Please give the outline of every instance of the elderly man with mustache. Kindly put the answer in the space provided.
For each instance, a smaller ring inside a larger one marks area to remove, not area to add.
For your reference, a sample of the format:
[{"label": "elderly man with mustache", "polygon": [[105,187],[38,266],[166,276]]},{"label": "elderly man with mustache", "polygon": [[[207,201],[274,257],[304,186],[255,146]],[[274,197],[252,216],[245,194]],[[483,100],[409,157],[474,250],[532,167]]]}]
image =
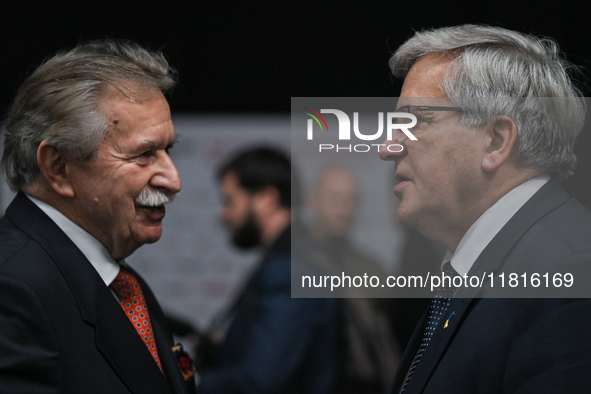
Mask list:
[{"label": "elderly man with mustache", "polygon": [[0,392],[73,393],[188,393],[195,390],[193,375],[182,350],[174,346],[161,309],[146,283],[123,260],[143,244],[157,241],[161,235],[166,203],[172,201],[181,187],[179,175],[168,153],[176,138],[169,108],[163,93],[171,89],[175,82],[174,73],[163,56],[129,42],[106,40],[86,43],[48,59],[27,78],[19,90],[9,111],[4,139],[3,172],[10,187],[18,193],[0,221],[0,367]]}]

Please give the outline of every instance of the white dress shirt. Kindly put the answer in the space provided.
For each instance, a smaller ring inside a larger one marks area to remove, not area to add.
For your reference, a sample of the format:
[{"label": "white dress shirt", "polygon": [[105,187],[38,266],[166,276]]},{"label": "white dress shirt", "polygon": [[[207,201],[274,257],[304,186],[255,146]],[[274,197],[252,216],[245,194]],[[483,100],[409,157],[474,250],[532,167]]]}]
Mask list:
[{"label": "white dress shirt", "polygon": [[550,176],[538,176],[527,181],[513,189],[502,197],[479,217],[462,238],[453,254],[449,249],[444,256],[443,263],[450,261],[453,268],[462,276],[467,274],[478,257],[485,248],[514,215],[541,187],[549,181]]},{"label": "white dress shirt", "polygon": [[57,226],[61,229],[87,258],[98,273],[108,287],[119,272],[120,266],[113,258],[108,250],[100,241],[70,220],[55,208],[40,200],[27,195],[27,197],[55,222]]}]

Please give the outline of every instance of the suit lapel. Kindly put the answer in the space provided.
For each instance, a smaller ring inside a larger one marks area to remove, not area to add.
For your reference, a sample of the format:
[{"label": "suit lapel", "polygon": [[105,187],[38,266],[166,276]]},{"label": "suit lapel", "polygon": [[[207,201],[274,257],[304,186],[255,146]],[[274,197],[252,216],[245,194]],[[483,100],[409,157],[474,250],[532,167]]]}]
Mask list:
[{"label": "suit lapel", "polygon": [[97,283],[96,292],[104,293],[97,300],[96,308],[97,314],[96,334],[97,338],[97,346],[124,382],[133,393],[160,392],[165,393],[170,392],[170,386],[147,349],[144,343],[122,309],[104,283]]},{"label": "suit lapel", "polygon": [[6,211],[6,217],[17,227],[34,238],[53,260],[67,282],[78,305],[83,319],[95,327],[97,348],[109,362],[131,392],[139,394],[150,392],[169,393],[171,388],[154,361],[146,347],[113,295],[84,255],[70,240],[53,221],[20,192]]},{"label": "suit lapel", "polygon": [[62,230],[44,213],[22,193],[18,193],[6,212],[7,219],[15,226],[35,239],[52,259],[68,284],[76,300],[83,318],[87,322],[95,325],[96,321],[95,300],[96,302],[95,283],[96,279],[100,280],[100,277],[81,251],[76,247]]},{"label": "suit lapel", "polygon": [[426,324],[429,312],[429,307],[427,307],[415,329],[407,345],[402,357],[394,379],[393,387],[394,389],[393,393],[397,393],[404,382],[404,380],[417,351],[422,339],[424,328]]},{"label": "suit lapel", "polygon": [[172,335],[168,329],[166,319],[154,296],[146,282],[132,269],[130,269],[137,277],[143,291],[150,314],[150,319],[154,333],[156,343],[164,374],[165,374],[174,393],[186,393],[192,391],[187,389],[195,387],[194,379],[187,383],[184,379],[177,360],[172,350],[173,343],[172,340]]}]

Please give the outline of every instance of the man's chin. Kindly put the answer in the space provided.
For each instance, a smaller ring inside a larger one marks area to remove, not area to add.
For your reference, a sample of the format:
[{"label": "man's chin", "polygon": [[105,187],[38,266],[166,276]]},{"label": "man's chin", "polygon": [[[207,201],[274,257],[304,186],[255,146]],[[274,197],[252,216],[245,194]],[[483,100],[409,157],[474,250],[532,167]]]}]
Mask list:
[{"label": "man's chin", "polygon": [[136,237],[140,242],[142,244],[149,244],[153,243],[157,241],[161,238],[162,233],[162,229],[161,225],[152,225],[145,229]]},{"label": "man's chin", "polygon": [[415,227],[416,217],[411,210],[409,210],[407,206],[401,201],[398,207],[396,215],[397,217],[397,221],[401,224],[408,227]]}]

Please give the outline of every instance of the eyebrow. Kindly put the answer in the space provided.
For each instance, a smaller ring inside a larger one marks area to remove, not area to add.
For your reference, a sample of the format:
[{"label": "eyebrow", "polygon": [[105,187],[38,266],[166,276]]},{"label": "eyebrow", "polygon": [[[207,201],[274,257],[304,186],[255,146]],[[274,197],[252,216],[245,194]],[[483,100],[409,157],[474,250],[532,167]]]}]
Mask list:
[{"label": "eyebrow", "polygon": [[148,140],[144,140],[144,143],[149,145],[154,148],[156,148],[159,144],[155,142]]},{"label": "eyebrow", "polygon": [[[153,148],[156,148],[161,144],[159,143],[145,138],[144,143],[147,144]],[[175,137],[173,141],[168,144],[166,148],[172,148],[179,140],[179,136],[177,135],[175,135]]]}]

